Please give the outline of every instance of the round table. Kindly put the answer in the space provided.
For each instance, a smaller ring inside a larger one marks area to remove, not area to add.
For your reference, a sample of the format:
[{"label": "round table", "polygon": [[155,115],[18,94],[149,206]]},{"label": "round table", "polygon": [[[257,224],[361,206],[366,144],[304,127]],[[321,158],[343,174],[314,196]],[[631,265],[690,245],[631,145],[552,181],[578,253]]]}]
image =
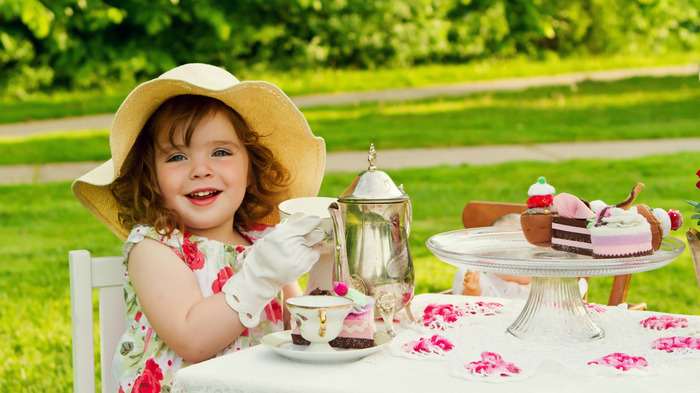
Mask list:
[{"label": "round table", "polygon": [[639,257],[601,259],[535,246],[528,243],[519,227],[485,227],[457,230],[434,235],[426,241],[426,246],[439,259],[452,265],[490,273],[532,276],[531,290],[523,310],[508,330],[514,336],[527,339],[545,337],[549,340],[556,336],[559,340],[577,342],[604,337],[604,330],[595,322],[595,316],[589,312],[580,294],[578,283],[578,277],[606,276],[636,273],[656,269],[666,265],[678,257],[686,246],[682,241],[668,236],[664,238],[661,248],[652,255]]}]

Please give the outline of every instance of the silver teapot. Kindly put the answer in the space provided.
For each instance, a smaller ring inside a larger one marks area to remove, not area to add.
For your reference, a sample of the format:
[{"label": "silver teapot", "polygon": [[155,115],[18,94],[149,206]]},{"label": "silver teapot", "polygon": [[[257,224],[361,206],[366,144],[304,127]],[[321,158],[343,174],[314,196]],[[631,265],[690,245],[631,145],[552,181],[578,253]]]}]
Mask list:
[{"label": "silver teapot", "polygon": [[333,224],[336,249],[336,262],[332,280],[343,282],[355,289],[375,299],[375,312],[383,318],[388,333],[394,336],[393,315],[405,307],[411,320],[413,320],[408,305],[414,294],[415,275],[408,240],[412,217],[410,199],[401,186],[397,187],[386,173],[376,169],[376,152],[372,143],[369,153],[369,168],[358,175],[354,181],[344,193],[338,197],[338,201],[330,204],[329,211]]}]

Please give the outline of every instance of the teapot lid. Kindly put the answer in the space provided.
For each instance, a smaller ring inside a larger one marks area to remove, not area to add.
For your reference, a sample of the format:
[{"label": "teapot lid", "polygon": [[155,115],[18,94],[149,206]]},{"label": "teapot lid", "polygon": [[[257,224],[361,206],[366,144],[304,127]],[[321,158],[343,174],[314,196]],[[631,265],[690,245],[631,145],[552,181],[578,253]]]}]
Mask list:
[{"label": "teapot lid", "polygon": [[408,200],[409,196],[403,191],[403,185],[397,187],[388,174],[376,168],[377,155],[373,144],[371,144],[368,157],[369,166],[367,170],[362,172],[355,178],[353,182],[338,198],[338,202],[398,202]]}]

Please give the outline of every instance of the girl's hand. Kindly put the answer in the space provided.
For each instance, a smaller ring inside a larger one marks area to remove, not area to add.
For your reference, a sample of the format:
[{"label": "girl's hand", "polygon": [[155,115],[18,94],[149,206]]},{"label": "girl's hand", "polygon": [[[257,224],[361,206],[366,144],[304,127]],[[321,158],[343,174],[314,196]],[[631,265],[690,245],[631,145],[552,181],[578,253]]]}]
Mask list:
[{"label": "girl's hand", "polygon": [[323,240],[325,233],[320,227],[321,221],[319,217],[296,213],[281,223],[271,232],[254,244],[246,257],[241,270],[227,281],[222,290],[226,295],[226,301],[230,307],[237,311],[241,322],[247,327],[255,327],[259,322],[260,313],[265,306],[279,291],[285,285],[295,281],[302,275],[308,272],[320,256],[320,251],[312,246]]}]

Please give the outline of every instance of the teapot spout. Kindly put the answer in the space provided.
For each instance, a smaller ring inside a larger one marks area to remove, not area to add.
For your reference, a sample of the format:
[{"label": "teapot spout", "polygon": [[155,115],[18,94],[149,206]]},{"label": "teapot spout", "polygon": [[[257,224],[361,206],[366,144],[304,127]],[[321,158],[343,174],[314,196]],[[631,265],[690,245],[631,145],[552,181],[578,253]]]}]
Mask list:
[{"label": "teapot spout", "polygon": [[350,284],[350,277],[348,264],[345,234],[345,222],[344,222],[342,210],[337,202],[332,202],[328,208],[333,225],[335,244],[335,269],[333,269],[333,281],[342,282],[346,284]]}]

